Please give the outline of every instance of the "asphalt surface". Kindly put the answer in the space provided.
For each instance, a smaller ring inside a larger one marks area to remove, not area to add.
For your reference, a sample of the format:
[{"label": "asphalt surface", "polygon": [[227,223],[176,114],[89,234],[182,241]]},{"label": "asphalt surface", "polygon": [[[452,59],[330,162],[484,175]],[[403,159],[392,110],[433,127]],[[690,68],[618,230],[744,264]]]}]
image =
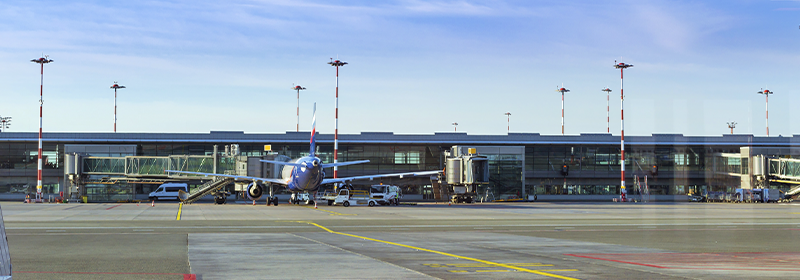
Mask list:
[{"label": "asphalt surface", "polygon": [[371,207],[311,206],[230,204],[226,205],[196,204],[180,206],[176,203],[138,204],[30,204],[2,202],[15,279],[415,279],[787,279],[796,277],[800,270],[800,204],[642,203],[494,203],[463,205],[429,204]]}]

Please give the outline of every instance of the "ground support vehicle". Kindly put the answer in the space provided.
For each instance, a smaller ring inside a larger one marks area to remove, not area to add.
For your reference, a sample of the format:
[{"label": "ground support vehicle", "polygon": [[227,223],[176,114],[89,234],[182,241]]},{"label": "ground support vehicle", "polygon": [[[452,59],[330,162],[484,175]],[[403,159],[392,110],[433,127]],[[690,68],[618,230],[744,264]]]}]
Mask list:
[{"label": "ground support vehicle", "polygon": [[345,189],[341,189],[336,197],[333,202],[329,202],[329,205],[341,205],[345,207],[354,206],[373,206],[378,205],[378,200],[371,198],[366,191],[361,191]]},{"label": "ground support vehicle", "polygon": [[188,185],[185,183],[164,183],[158,187],[156,191],[150,193],[148,198],[151,200],[159,200],[170,199],[179,200],[179,191],[188,192]]},{"label": "ground support vehicle", "polygon": [[312,196],[308,193],[297,193],[292,195],[289,201],[290,204],[299,204],[303,202],[308,205],[313,204],[315,200],[311,199]]},{"label": "ground support vehicle", "polygon": [[386,185],[373,185],[370,189],[370,198],[375,199],[379,205],[399,205],[399,201],[402,196],[402,190],[398,186]]}]

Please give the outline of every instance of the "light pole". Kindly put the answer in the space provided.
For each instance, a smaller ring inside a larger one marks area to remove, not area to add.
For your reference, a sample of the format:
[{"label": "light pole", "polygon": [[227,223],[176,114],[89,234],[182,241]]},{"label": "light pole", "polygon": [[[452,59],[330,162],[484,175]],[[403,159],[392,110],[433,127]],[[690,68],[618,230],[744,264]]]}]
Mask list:
[{"label": "light pole", "polygon": [[633,67],[633,65],[626,64],[621,62],[619,63],[615,62],[614,68],[620,69],[621,79],[621,88],[620,92],[621,100],[621,157],[620,165],[621,167],[621,188],[620,192],[621,196],[621,201],[625,202],[626,198],[625,175],[625,160],[624,137],[624,92],[623,73],[625,68]]},{"label": "light pole", "polygon": [[762,90],[756,93],[760,94],[764,94],[766,98],[766,129],[767,137],[769,137],[769,128],[768,115],[769,117],[768,110],[768,97],[770,94],[774,94],[775,93],[771,91],[767,89],[766,90]]},{"label": "light pole", "polygon": [[570,90],[565,88],[562,85],[562,87],[556,89],[557,92],[561,92],[561,117],[561,130],[563,136],[564,134],[564,93],[566,92],[570,92]]},{"label": "light pole", "polygon": [[510,117],[511,113],[509,112],[505,112],[507,113],[503,114],[507,116],[507,122],[508,126],[507,129],[507,133],[511,132],[510,131]]},{"label": "light pole", "polygon": [[0,120],[0,132],[3,132],[7,130],[5,129],[8,129],[11,123],[12,119],[12,117],[1,117]]},{"label": "light pole", "polygon": [[[334,149],[334,163],[338,163],[338,87],[339,67],[346,65],[349,63],[341,61],[337,59],[337,60],[329,62],[330,65],[336,67],[336,79],[335,114],[335,128]],[[334,165],[334,178],[338,178],[338,167]]]},{"label": "light pole", "polygon": [[[294,86],[292,89],[297,91],[297,125],[296,132],[299,132],[299,91],[301,90],[305,90],[306,88],[299,85]],[[338,77],[337,80],[338,82]],[[338,85],[337,88],[338,90]],[[338,70],[337,71],[338,73]],[[338,94],[337,95],[338,97]]]},{"label": "light pole", "polygon": [[609,103],[610,97],[610,93],[612,90],[607,87],[601,90],[607,93],[607,133],[610,133],[610,108]]},{"label": "light pole", "polygon": [[121,86],[115,81],[113,85],[110,88],[114,89],[115,96],[114,97],[114,132],[116,133],[117,113],[117,90],[119,89],[126,88],[125,86]]},{"label": "light pole", "polygon": [[455,122],[451,124],[454,126],[454,132],[457,132],[457,128],[458,124],[459,123]]},{"label": "light pole", "polygon": [[733,134],[733,130],[735,127],[737,123],[735,122],[728,122],[727,124],[731,131],[731,134]]},{"label": "light pole", "polygon": [[37,202],[41,202],[42,196],[42,173],[42,122],[43,100],[43,68],[44,64],[54,62],[48,56],[44,56],[37,59],[32,59],[31,62],[40,64],[41,68],[40,72],[41,76],[40,81],[40,98],[39,102],[40,106],[40,117],[38,139],[38,152],[37,175],[37,191],[35,201]]}]

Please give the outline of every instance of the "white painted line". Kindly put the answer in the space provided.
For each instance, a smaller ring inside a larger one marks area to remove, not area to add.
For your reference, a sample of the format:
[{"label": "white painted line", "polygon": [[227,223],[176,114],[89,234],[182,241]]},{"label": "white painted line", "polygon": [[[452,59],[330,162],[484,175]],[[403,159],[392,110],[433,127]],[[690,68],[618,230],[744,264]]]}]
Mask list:
[{"label": "white painted line", "polygon": [[[6,227],[6,229],[21,230],[52,229],[277,229],[284,228],[288,229],[295,228],[309,228],[309,226],[299,225],[301,226],[177,226],[155,227]],[[579,227],[625,227],[648,226],[729,226],[733,223],[700,223],[664,223],[642,224],[539,224],[496,225],[495,227],[554,227],[560,229],[565,229]],[[476,227],[473,225],[408,225],[402,227],[409,228],[459,228]],[[387,225],[383,226],[377,225],[335,225],[330,228],[397,228],[397,225]],[[769,225],[778,226],[795,226],[800,227],[797,223],[793,222],[779,223],[760,223],[738,224],[741,225],[760,225],[765,226]]]}]

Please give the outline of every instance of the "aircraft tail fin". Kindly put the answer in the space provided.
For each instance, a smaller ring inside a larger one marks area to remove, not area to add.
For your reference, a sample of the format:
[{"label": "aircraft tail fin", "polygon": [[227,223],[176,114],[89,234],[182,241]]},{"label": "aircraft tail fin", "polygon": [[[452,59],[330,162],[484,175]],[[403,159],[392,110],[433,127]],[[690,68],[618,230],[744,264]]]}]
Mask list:
[{"label": "aircraft tail fin", "polygon": [[315,137],[316,131],[315,133],[316,119],[316,103],[314,103],[313,110],[312,124],[312,128],[310,142],[310,155],[311,157],[315,156]]}]

